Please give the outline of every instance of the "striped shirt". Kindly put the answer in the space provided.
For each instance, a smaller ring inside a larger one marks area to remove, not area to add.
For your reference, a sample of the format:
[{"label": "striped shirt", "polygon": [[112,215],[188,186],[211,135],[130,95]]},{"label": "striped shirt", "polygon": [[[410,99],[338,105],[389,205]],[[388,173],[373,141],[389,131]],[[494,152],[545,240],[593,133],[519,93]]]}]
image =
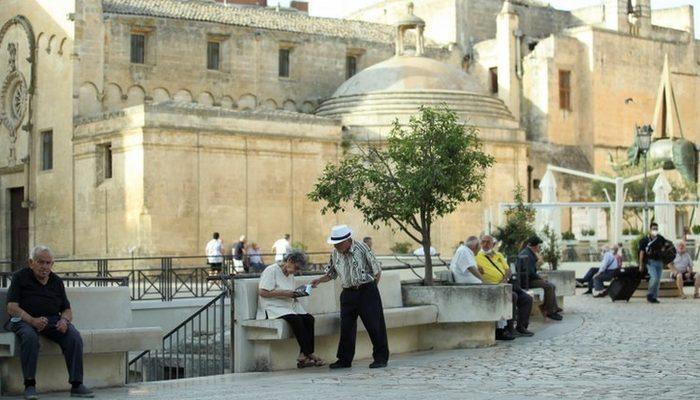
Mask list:
[{"label": "striped shirt", "polygon": [[374,275],[378,274],[381,270],[381,265],[372,252],[364,243],[353,240],[350,249],[345,253],[341,253],[336,250],[334,250],[331,256],[330,263],[325,272],[331,279],[335,279],[339,278],[343,288],[347,288],[356,287],[374,281]]}]

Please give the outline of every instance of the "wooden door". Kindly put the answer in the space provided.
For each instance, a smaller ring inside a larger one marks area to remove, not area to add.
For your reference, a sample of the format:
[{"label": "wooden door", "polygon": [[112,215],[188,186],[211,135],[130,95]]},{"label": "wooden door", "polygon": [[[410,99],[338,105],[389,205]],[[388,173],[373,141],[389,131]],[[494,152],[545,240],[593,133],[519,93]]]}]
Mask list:
[{"label": "wooden door", "polygon": [[21,206],[24,198],[24,188],[15,188],[10,190],[10,200],[11,204],[10,209],[11,213],[10,217],[11,221],[11,260],[13,263],[13,271],[25,267],[29,256],[29,217],[28,209]]}]

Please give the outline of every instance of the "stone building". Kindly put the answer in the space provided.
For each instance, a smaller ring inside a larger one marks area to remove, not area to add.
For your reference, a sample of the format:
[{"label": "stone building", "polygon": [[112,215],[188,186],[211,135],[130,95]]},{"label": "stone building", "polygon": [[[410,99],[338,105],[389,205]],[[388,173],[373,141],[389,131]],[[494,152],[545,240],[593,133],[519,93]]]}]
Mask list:
[{"label": "stone building", "polygon": [[[309,17],[304,2],[292,2],[292,8],[268,8],[262,0],[4,0],[0,15],[0,75],[2,83],[0,141],[0,259],[22,260],[31,243],[52,244],[59,257],[199,254],[212,231],[219,231],[229,245],[242,233],[260,243],[264,251],[279,235],[287,232],[313,250],[326,250],[323,239],[330,224],[350,221],[360,234],[372,234],[381,253],[403,238],[384,228],[377,232],[359,223],[359,215],[325,216],[306,197],[325,164],[341,157],[341,139],[348,134],[381,140],[393,118],[407,119],[419,104],[446,102],[479,128],[487,150],[497,157],[482,204],[465,206],[434,227],[435,246],[447,254],[466,235],[484,230],[484,216],[509,199],[515,183],[524,183],[536,198],[534,183],[547,161],[590,170],[605,170],[607,155],[621,153],[631,142],[631,125],[648,120],[664,55],[668,53],[685,136],[697,141],[698,42],[694,38],[692,7],[649,12],[648,1],[635,1],[629,15],[626,1],[606,1],[605,6],[568,13],[533,3],[495,0],[415,0],[414,15],[406,15],[407,1],[385,0],[344,20]],[[397,47],[396,27],[413,28],[423,18],[426,32],[410,33]]]}]

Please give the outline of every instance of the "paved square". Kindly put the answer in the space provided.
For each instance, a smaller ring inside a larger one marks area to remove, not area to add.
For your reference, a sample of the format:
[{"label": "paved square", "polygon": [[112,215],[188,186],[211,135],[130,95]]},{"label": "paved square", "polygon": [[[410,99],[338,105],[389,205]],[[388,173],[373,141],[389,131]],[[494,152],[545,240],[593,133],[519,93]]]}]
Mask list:
[{"label": "paved square", "polygon": [[[387,370],[368,370],[368,360],[356,361],[352,369],[338,372],[325,368],[265,373],[250,373],[135,385],[122,388],[96,391],[100,399],[289,399],[510,399],[533,398],[599,399],[637,399],[696,398],[700,392],[700,342],[700,300],[661,299],[663,304],[650,305],[640,298],[627,303],[578,295],[566,299],[565,321],[561,322],[537,322],[533,326],[537,336],[480,349],[418,353],[393,357]],[[41,396],[46,399],[66,398],[66,394]]]}]

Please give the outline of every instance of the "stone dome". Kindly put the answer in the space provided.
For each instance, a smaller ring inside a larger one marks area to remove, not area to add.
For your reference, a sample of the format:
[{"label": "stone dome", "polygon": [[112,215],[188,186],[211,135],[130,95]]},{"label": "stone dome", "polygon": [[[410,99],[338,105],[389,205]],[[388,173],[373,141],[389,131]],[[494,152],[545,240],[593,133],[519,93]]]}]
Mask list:
[{"label": "stone dome", "polygon": [[484,91],[474,79],[462,71],[447,64],[426,57],[406,56],[396,56],[374,65],[360,72],[345,82],[337,89],[331,98],[381,92],[393,92],[423,90],[434,90],[461,91],[475,93],[483,93]]},{"label": "stone dome", "polygon": [[341,119],[343,124],[359,132],[382,136],[389,131],[393,122],[397,118],[404,122],[417,113],[421,106],[437,106],[446,105],[457,113],[461,119],[473,125],[483,128],[494,128],[511,130],[520,128],[518,122],[499,98],[489,95],[474,78],[462,71],[447,64],[426,57],[410,56],[396,56],[362,71],[343,83],[329,99],[323,102],[316,111],[317,115]]},{"label": "stone dome", "polygon": [[[488,94],[475,78],[450,65],[424,56],[424,22],[413,14],[412,2],[408,7],[408,13],[397,25],[396,56],[374,65],[360,72],[343,83],[328,100],[324,101],[315,112],[321,116],[339,119],[352,134],[359,134],[370,138],[381,139],[390,131],[395,120],[405,123],[424,106],[435,107],[445,105],[456,112],[463,121],[480,128],[488,128],[494,137],[505,137],[519,130],[519,123],[501,100]],[[405,32],[412,29],[416,31],[415,55],[404,54]]]}]

